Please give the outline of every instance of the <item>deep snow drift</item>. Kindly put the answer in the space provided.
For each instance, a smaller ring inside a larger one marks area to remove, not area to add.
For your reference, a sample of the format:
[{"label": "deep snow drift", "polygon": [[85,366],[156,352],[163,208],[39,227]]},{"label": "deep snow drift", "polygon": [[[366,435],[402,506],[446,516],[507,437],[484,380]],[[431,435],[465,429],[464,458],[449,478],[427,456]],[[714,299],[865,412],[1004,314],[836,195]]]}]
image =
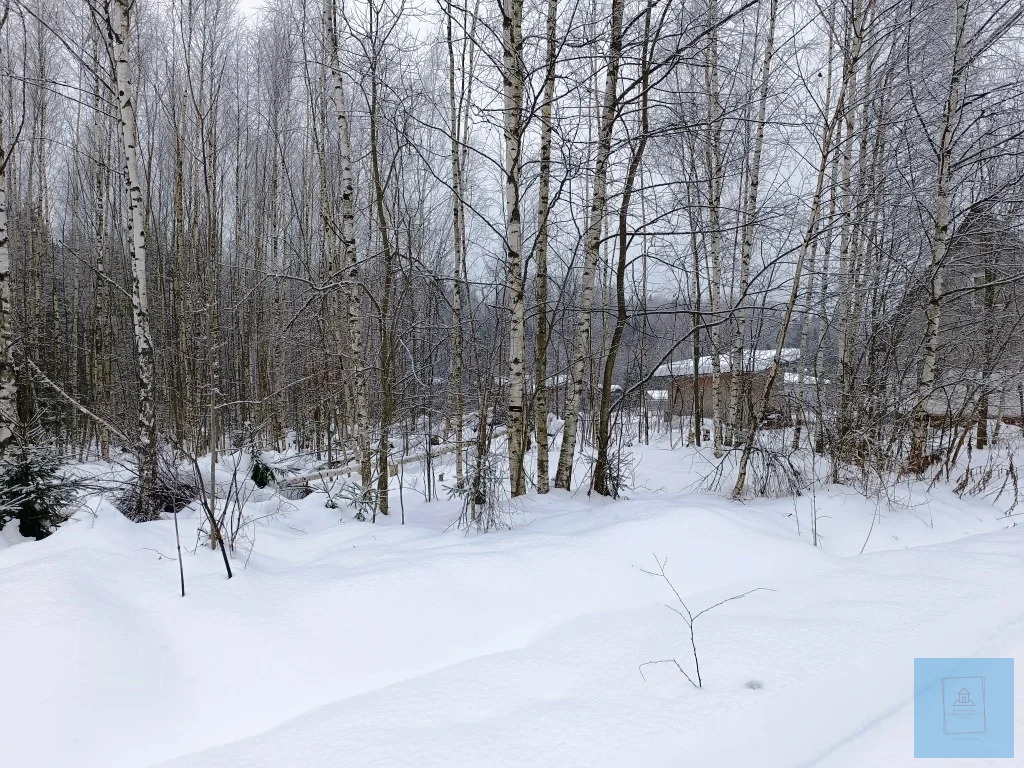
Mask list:
[{"label": "deep snow drift", "polygon": [[[653,447],[637,450],[639,488],[617,503],[560,493],[524,499],[513,530],[479,535],[444,529],[458,513],[453,501],[426,502],[405,488],[406,526],[394,515],[374,525],[352,521],[350,510],[326,509],[322,493],[291,503],[268,493],[253,501],[262,513],[251,554],[236,556],[234,580],[226,581],[218,554],[196,545],[196,515],[181,515],[188,596],[179,597],[172,522],[134,525],[100,502],[42,542],[0,541],[0,767],[9,768],[168,765],[177,768],[323,766],[827,766],[910,765],[913,761],[913,658],[930,656],[1024,656],[1024,531],[985,501],[962,501],[947,491],[905,488],[909,507],[883,510],[842,489],[798,499],[739,503],[688,490],[699,471],[692,453]],[[694,689],[673,664],[639,665],[673,657],[694,675],[686,626],[665,604],[674,599],[667,583],[644,572],[656,566],[654,554],[667,559],[666,572],[692,611],[755,588],[764,588],[705,613],[695,624],[703,689]],[[810,546],[810,508],[817,508],[821,548]],[[1018,726],[1024,713],[1018,680],[1016,708]]]}]

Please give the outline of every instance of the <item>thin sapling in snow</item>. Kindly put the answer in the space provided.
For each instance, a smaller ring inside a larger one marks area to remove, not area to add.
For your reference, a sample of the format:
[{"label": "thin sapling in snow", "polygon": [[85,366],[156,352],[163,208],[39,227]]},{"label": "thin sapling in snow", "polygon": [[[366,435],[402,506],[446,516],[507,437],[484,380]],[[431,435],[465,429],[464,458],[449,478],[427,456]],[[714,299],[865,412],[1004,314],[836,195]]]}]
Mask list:
[{"label": "thin sapling in snow", "polygon": [[468,460],[465,474],[452,485],[446,488],[449,499],[459,499],[462,504],[461,512],[455,523],[460,530],[474,527],[481,532],[497,529],[511,529],[510,501],[507,490],[504,485],[505,473],[501,457],[490,451],[472,457]]},{"label": "thin sapling in snow", "polygon": [[665,604],[668,608],[679,616],[685,623],[689,631],[689,642],[694,664],[694,673],[692,677],[676,658],[662,659],[645,662],[639,666],[641,675],[646,680],[643,674],[643,668],[648,665],[665,664],[674,664],[694,688],[702,688],[703,681],[701,674],[699,657],[696,645],[694,624],[698,618],[712,610],[730,601],[737,600],[757,591],[777,591],[769,588],[757,587],[742,593],[724,599],[695,613],[691,611],[666,573],[665,568],[667,558],[659,559],[655,553],[654,558],[657,565],[657,570],[650,570],[641,569],[644,573],[664,580],[673,594],[679,607],[672,604]]}]

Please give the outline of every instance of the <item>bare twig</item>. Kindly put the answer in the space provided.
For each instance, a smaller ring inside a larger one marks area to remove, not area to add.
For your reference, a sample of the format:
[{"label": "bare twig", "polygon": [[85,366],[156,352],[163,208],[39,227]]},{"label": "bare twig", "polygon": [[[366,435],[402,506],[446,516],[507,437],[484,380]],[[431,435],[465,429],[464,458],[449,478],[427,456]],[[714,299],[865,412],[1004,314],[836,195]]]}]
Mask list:
[{"label": "bare twig", "polygon": [[682,610],[666,603],[666,607],[678,615],[686,624],[689,630],[689,636],[692,654],[694,660],[696,683],[689,675],[675,658],[646,662],[640,665],[641,676],[643,677],[642,667],[651,664],[674,663],[694,688],[702,688],[702,681],[698,651],[696,647],[694,624],[699,617],[712,610],[728,602],[740,599],[757,591],[777,591],[771,588],[757,587],[736,595],[726,598],[695,613],[690,610],[677,589],[667,575],[664,569],[668,558],[660,559],[654,553],[654,558],[658,567],[657,571],[640,569],[645,574],[663,579],[673,593]]},{"label": "bare twig", "polygon": [[181,592],[181,596],[185,598],[185,586],[181,548],[178,520],[178,513],[176,510],[173,515],[178,558]]}]

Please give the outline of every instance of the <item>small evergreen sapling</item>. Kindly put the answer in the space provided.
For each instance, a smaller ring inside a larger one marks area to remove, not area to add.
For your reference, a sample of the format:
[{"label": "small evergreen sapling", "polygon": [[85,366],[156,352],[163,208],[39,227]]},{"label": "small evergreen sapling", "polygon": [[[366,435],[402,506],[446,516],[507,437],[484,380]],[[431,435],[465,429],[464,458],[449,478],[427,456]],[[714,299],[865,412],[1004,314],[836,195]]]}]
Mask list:
[{"label": "small evergreen sapling", "polygon": [[262,452],[254,443],[250,447],[250,467],[251,465],[250,477],[256,486],[261,489],[270,486],[276,486],[277,480],[275,470],[263,459]]},{"label": "small evergreen sapling", "polygon": [[[327,508],[334,509],[339,508],[335,496],[342,500],[355,511],[354,520],[364,521],[368,518],[375,521],[375,514],[379,501],[379,494],[377,489],[373,487],[364,488],[359,482],[343,480],[332,493],[328,489],[328,500],[325,505]],[[325,483],[325,491],[328,485]]]},{"label": "small evergreen sapling", "polygon": [[0,529],[13,519],[19,520],[19,531],[22,536],[41,539],[51,534],[57,526],[68,518],[64,510],[75,499],[77,488],[76,483],[60,473],[60,459],[50,446],[43,443],[22,442],[16,445],[0,464]]}]

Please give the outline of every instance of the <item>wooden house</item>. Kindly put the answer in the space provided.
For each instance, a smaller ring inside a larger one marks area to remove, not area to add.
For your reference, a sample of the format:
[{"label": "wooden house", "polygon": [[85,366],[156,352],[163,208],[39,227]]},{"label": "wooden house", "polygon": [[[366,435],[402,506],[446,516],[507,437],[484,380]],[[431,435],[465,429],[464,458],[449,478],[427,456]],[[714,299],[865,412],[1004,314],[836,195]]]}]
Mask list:
[{"label": "wooden house", "polygon": [[[705,356],[698,359],[696,376],[693,359],[670,362],[655,371],[654,378],[667,381],[668,401],[667,413],[676,416],[691,416],[694,412],[695,391],[703,418],[712,418],[714,411],[713,393],[712,356]],[[720,413],[725,417],[729,407],[730,388],[735,374],[741,377],[741,405],[743,422],[753,413],[758,400],[764,392],[775,350],[750,350],[745,353],[743,368],[737,372],[733,372],[729,356],[720,355],[720,386],[719,399]],[[782,355],[781,369],[769,394],[769,400],[765,412],[769,414],[785,414],[789,412],[789,397],[787,392],[785,373],[791,371],[799,362],[799,348],[785,348]]]}]

